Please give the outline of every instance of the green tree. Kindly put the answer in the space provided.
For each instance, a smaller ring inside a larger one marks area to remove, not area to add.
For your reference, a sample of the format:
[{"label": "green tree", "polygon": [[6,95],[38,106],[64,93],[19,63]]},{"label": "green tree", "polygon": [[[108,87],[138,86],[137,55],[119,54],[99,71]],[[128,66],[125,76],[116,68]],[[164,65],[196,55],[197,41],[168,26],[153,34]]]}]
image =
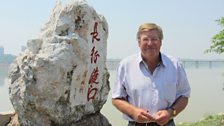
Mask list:
[{"label": "green tree", "polygon": [[209,49],[205,50],[206,53],[209,53],[214,52],[219,54],[224,53],[224,17],[220,18],[222,19],[215,20],[219,23],[217,24],[220,25],[222,29],[219,33],[213,36],[211,41],[212,43],[212,44]]}]

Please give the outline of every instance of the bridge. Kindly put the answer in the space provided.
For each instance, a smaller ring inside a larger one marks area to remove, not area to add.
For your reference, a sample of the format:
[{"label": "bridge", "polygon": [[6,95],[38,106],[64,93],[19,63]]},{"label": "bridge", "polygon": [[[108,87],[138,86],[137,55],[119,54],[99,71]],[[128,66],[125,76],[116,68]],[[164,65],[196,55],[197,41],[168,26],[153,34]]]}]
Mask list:
[{"label": "bridge", "polygon": [[[218,68],[223,67],[224,69],[224,59],[222,60],[203,60],[187,59],[181,59],[181,61],[184,67],[187,68],[207,68],[211,69],[214,68]],[[107,68],[110,70],[116,70],[117,66],[118,67],[120,60],[121,59],[108,59],[106,63],[107,63]]]}]

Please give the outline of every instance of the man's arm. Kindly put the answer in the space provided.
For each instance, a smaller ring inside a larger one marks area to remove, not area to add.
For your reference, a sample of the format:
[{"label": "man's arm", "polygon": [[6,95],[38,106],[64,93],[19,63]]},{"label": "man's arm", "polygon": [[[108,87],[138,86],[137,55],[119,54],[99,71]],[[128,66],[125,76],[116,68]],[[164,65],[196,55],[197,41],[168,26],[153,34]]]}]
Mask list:
[{"label": "man's arm", "polygon": [[172,108],[174,108],[176,112],[176,114],[172,116],[175,116],[179,114],[179,113],[185,109],[188,103],[188,98],[183,96],[182,96],[178,98],[172,106]]},{"label": "man's arm", "polygon": [[175,110],[175,112],[174,114],[172,109],[162,110],[158,111],[155,118],[156,118],[156,122],[161,125],[167,124],[170,119],[177,115],[182,111],[184,110],[188,103],[188,98],[183,96],[179,97],[171,107]]},{"label": "man's arm", "polygon": [[135,121],[141,123],[148,122],[152,122],[156,121],[154,119],[147,111],[132,105],[125,100],[121,98],[114,98],[116,99],[112,99],[112,103],[117,109],[123,113],[132,117]]}]

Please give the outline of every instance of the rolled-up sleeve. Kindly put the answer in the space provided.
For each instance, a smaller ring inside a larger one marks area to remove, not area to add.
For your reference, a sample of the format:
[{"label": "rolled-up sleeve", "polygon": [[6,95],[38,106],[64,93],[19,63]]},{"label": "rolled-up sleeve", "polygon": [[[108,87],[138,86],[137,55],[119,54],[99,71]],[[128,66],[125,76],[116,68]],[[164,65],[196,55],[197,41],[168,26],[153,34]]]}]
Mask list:
[{"label": "rolled-up sleeve", "polygon": [[120,64],[117,70],[116,79],[112,89],[112,97],[113,99],[118,98],[126,98],[127,94],[126,90],[124,84],[125,86],[125,67],[124,63],[120,62]]},{"label": "rolled-up sleeve", "polygon": [[187,80],[187,75],[184,69],[182,64],[180,63],[182,62],[178,62],[178,67],[177,65],[178,69],[178,73],[177,88],[177,95],[176,97],[184,96],[186,97],[190,97],[191,90],[188,79]]}]

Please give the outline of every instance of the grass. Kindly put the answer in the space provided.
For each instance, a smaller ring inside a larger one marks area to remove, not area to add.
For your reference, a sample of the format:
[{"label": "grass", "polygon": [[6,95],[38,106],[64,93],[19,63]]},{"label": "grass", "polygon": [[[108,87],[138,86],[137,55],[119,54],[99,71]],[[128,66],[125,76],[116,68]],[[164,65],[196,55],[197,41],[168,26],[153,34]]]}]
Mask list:
[{"label": "grass", "polygon": [[191,123],[186,123],[176,125],[178,126],[224,126],[224,114],[220,114],[218,115],[210,115],[199,121]]}]

